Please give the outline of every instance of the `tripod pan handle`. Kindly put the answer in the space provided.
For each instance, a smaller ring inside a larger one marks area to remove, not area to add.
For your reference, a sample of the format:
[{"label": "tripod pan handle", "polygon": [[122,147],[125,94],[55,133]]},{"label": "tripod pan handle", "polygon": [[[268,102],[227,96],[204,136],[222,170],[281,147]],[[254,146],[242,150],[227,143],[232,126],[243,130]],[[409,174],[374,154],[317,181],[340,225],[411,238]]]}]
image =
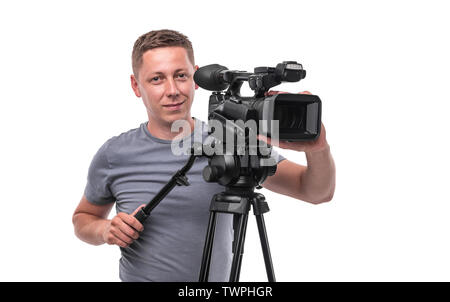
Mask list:
[{"label": "tripod pan handle", "polygon": [[135,215],[134,217],[141,223],[143,224],[144,222],[150,215],[145,213],[145,212],[142,207]]}]

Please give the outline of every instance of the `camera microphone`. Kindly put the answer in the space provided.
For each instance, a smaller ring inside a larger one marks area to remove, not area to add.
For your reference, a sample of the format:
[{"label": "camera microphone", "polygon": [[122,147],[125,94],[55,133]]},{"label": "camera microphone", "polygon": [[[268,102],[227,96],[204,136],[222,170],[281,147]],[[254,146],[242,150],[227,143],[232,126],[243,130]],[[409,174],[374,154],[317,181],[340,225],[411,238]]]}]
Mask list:
[{"label": "camera microphone", "polygon": [[222,71],[227,71],[229,68],[222,66],[218,64],[212,64],[210,65],[204,66],[198,69],[194,74],[194,79],[195,83],[204,89],[212,91],[221,91],[227,88],[229,84],[224,81],[223,78]]}]

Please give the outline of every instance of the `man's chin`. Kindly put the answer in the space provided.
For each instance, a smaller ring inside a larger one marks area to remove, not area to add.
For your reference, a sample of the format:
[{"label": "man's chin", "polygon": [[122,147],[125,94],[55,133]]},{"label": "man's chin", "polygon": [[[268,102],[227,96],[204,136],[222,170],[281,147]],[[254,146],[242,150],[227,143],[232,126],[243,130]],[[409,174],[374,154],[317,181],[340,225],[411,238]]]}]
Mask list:
[{"label": "man's chin", "polygon": [[169,116],[164,119],[168,124],[172,125],[174,122],[182,120],[187,121],[189,122],[193,120],[191,116],[188,116],[184,114],[177,114],[175,115]]}]

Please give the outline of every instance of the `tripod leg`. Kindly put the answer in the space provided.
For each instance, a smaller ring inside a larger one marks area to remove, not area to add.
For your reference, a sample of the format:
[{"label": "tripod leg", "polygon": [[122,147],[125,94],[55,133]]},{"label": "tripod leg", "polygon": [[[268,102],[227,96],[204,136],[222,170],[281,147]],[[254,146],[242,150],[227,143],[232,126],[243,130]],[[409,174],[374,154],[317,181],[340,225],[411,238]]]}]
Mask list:
[{"label": "tripod leg", "polygon": [[211,211],[210,214],[208,226],[206,236],[202,259],[199,277],[199,282],[208,282],[209,272],[210,267],[212,250],[215,232],[216,220],[216,212]]},{"label": "tripod leg", "polygon": [[255,215],[257,223],[262,249],[263,254],[265,263],[268,280],[270,282],[275,282],[275,278],[273,266],[270,251],[264,220],[264,218],[262,214],[258,214],[260,215]]},{"label": "tripod leg", "polygon": [[236,242],[234,242],[235,246],[235,252],[233,256],[232,264],[231,269],[229,281],[232,282],[238,282],[239,280],[240,270],[242,261],[243,251],[244,244],[248,218],[248,214],[239,214],[238,228],[234,230],[238,234],[235,237]]}]

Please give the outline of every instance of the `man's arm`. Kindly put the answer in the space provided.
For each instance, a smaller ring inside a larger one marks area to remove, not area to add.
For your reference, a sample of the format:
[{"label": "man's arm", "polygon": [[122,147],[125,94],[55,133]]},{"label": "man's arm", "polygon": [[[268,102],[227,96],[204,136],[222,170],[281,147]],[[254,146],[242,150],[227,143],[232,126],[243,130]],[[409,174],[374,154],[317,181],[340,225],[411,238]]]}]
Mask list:
[{"label": "man's arm", "polygon": [[286,159],[281,161],[277,168],[275,175],[268,177],[262,186],[272,191],[298,199],[312,203],[317,204],[331,200],[333,196],[335,188],[335,165],[328,145],[323,149],[312,152],[306,152],[307,166],[297,164]]},{"label": "man's arm", "polygon": [[107,219],[108,216],[114,203],[109,203],[105,205],[96,205],[88,201],[84,194],[81,200],[73,215],[72,219],[76,236],[83,241],[95,245],[99,245],[105,243],[117,245],[121,247],[126,247],[139,237],[139,232],[143,230],[143,226],[133,215],[142,207],[138,207],[131,215],[124,213],[119,213],[111,220]]},{"label": "man's arm", "polygon": [[[307,161],[307,166],[299,165],[288,160],[284,160],[277,166],[277,170],[275,175],[268,177],[262,186],[272,191],[308,202],[316,204],[329,201],[332,199],[335,189],[336,174],[335,169],[335,164],[326,139],[326,132],[323,124],[321,124],[321,131],[319,136],[315,141],[295,142],[278,142],[278,147],[301,152],[305,152]],[[260,135],[258,138],[271,145],[271,139]],[[270,91],[265,95],[272,95],[285,92],[274,91]],[[304,91],[299,94],[311,94],[310,92]]]}]

